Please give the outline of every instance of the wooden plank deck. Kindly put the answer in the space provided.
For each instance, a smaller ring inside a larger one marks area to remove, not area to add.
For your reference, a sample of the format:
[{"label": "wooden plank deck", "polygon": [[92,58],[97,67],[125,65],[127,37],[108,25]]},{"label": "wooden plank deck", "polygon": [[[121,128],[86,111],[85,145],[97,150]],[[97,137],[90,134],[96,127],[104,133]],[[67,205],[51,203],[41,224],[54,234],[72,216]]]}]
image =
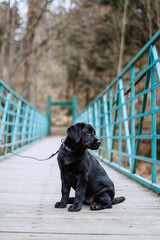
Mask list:
[{"label": "wooden plank deck", "polygon": [[[63,209],[55,209],[53,204],[60,199],[60,181],[58,165],[55,156],[52,160],[45,162],[38,162],[34,160],[18,158],[19,157],[10,157],[0,163],[0,240],[28,240],[32,239],[43,240],[70,240],[74,239],[79,240],[129,240],[133,239],[140,240],[149,240],[151,239],[156,240],[160,239],[160,200],[159,196],[110,168],[105,165],[103,165],[111,178],[115,184],[117,196],[122,195],[126,196],[126,201],[109,209],[98,211],[90,211],[88,206],[84,206],[80,212],[72,213],[67,211],[67,208]],[[20,154],[41,157],[45,157],[49,156],[59,148],[61,137],[48,137],[22,151]]]}]

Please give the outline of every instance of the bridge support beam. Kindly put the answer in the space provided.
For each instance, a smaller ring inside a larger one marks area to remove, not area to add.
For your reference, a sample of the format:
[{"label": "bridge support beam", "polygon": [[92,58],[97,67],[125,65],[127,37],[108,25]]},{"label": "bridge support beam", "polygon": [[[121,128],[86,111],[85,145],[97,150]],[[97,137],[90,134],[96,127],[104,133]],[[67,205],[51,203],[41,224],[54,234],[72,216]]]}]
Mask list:
[{"label": "bridge support beam", "polygon": [[76,97],[77,96],[73,95],[72,100],[72,102],[54,102],[51,97],[50,94],[48,97],[46,110],[47,114],[48,122],[49,122],[48,129],[48,135],[50,135],[51,118],[51,112],[52,106],[59,106],[65,108],[72,108],[72,121],[73,123],[76,117],[77,109]]}]

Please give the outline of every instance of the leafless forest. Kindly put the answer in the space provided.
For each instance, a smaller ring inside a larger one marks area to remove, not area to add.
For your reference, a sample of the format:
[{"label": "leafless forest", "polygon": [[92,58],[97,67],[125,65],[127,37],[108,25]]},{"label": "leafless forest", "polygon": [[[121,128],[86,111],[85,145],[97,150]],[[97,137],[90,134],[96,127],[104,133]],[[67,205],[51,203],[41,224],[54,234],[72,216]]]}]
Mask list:
[{"label": "leafless forest", "polygon": [[[58,0],[0,0],[0,78],[5,82],[13,89],[38,108],[45,113],[48,94],[52,96],[52,101],[70,101],[74,93],[77,96],[78,108],[78,113],[99,93],[110,83],[123,68],[138,52],[157,31],[160,27],[160,0]],[[52,122],[55,125],[64,125],[66,122],[71,123],[71,118],[69,118],[69,110],[56,109],[52,117]],[[141,154],[146,156],[150,155],[151,149],[147,142],[142,142],[142,147]],[[139,168],[141,172],[147,173],[150,179],[151,173],[150,165]],[[148,122],[146,122],[144,128],[148,128]],[[157,130],[159,133],[159,125],[157,122]],[[141,84],[140,88],[145,87]]]},{"label": "leafless forest", "polygon": [[[44,111],[48,94],[50,94],[54,100],[63,101],[70,101],[73,94],[76,94],[79,107],[78,112],[93,99],[121,70],[154,34],[160,27],[160,0],[122,0],[118,1],[110,0],[59,0],[55,5],[53,0],[8,0],[0,2],[0,78],[4,81],[13,89],[41,110]],[[19,4],[23,2],[26,9],[26,15],[22,14]]]}]

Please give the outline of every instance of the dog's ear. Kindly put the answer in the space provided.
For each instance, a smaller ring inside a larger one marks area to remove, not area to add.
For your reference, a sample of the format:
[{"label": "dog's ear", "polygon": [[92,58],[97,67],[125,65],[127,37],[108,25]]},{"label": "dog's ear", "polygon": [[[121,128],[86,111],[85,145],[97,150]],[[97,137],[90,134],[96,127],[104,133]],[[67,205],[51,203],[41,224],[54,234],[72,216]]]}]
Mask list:
[{"label": "dog's ear", "polygon": [[67,129],[67,133],[70,138],[71,138],[77,143],[79,142],[81,138],[81,134],[82,128],[83,128],[85,124],[83,123],[79,123],[72,125]]}]

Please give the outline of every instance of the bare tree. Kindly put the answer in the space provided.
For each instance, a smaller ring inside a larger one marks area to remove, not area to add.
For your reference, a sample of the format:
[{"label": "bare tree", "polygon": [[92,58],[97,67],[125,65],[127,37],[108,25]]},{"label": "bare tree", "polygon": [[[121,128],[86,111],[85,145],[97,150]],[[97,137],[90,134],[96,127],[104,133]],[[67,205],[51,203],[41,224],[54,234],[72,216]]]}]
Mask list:
[{"label": "bare tree", "polygon": [[33,49],[34,40],[36,29],[38,25],[42,19],[45,12],[46,12],[47,6],[48,4],[52,2],[53,1],[45,0],[37,0],[39,1],[28,0],[28,7],[27,22],[26,33],[24,39],[25,43],[24,60],[24,66],[23,83],[24,81],[23,90],[23,96],[27,99],[33,104],[35,103],[35,97],[33,96],[35,83],[34,85],[34,78],[32,78],[34,70],[33,66],[30,65],[33,64],[33,58],[34,54]]},{"label": "bare tree", "polygon": [[122,69],[123,59],[124,50],[125,40],[125,34],[126,28],[127,16],[127,12],[128,0],[125,0],[124,7],[123,17],[122,21],[122,25],[121,38],[120,52],[119,57],[119,61],[118,65],[117,74],[119,74],[120,73]]},{"label": "bare tree", "polygon": [[147,0],[147,14],[148,18],[149,32],[149,40],[152,36],[152,22],[151,9],[151,5],[150,0]]},{"label": "bare tree", "polygon": [[16,10],[17,1],[15,0],[14,5],[12,9],[12,15],[11,19],[10,32],[9,30],[10,34],[9,48],[9,52],[8,69],[8,81],[11,81],[12,77],[11,71],[12,67],[13,69],[14,63],[16,52],[15,36],[16,26],[16,18],[17,8]]},{"label": "bare tree", "polygon": [[159,29],[160,27],[160,1],[158,0],[156,0],[155,4],[156,6],[156,13],[157,17],[156,15],[157,21],[157,25]]},{"label": "bare tree", "polygon": [[7,3],[6,15],[4,16],[6,16],[5,23],[6,23],[5,26],[5,30],[2,43],[1,51],[1,55],[0,58],[1,56],[0,62],[1,60],[1,74],[2,78],[8,82],[8,78],[7,63],[7,47],[9,42],[9,38],[10,22],[10,0]]}]

